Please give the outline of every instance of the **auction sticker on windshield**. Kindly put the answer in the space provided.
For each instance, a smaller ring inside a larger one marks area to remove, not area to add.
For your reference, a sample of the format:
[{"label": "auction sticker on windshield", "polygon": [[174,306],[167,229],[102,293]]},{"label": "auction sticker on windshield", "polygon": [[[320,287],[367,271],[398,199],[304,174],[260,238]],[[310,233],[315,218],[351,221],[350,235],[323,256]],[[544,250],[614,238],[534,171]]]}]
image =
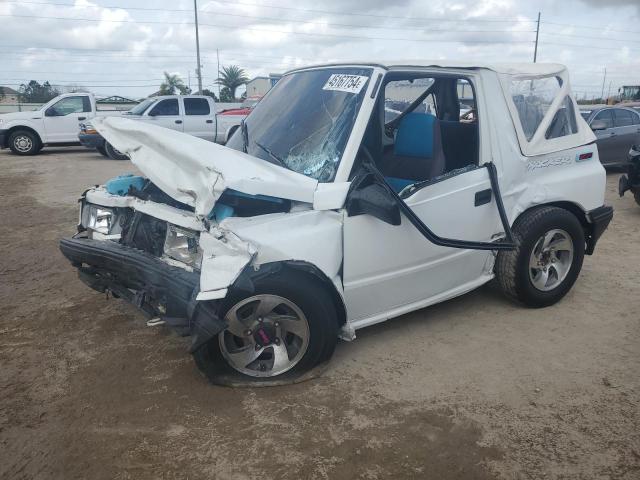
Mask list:
[{"label": "auction sticker on windshield", "polygon": [[367,76],[343,74],[332,74],[324,85],[322,89],[327,90],[340,91],[350,93],[359,93],[368,80]]}]

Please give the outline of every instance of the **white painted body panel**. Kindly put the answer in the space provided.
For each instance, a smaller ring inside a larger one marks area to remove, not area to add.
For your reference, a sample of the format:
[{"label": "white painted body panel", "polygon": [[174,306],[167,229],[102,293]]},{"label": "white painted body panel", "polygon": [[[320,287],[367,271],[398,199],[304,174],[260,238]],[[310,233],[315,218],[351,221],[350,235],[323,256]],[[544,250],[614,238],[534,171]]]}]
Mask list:
[{"label": "white painted body panel", "polygon": [[[484,268],[493,252],[480,250],[464,250],[439,246],[431,243],[404,217],[400,226],[393,226],[367,215],[345,218],[344,237],[344,287],[349,319],[362,325],[368,317],[375,318],[402,306],[441,295],[461,285],[476,282],[481,278],[490,279]],[[429,228],[440,237],[487,242],[502,231],[495,201],[474,208],[474,197],[476,192],[490,188],[487,168],[479,168],[418,190],[405,201]]]}]

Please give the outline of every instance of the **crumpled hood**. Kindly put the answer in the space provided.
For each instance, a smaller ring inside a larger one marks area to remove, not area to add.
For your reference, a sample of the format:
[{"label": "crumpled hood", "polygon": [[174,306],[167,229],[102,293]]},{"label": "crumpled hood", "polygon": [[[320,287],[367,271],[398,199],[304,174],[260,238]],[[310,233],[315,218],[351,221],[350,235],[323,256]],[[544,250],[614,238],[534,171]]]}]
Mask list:
[{"label": "crumpled hood", "polygon": [[133,163],[158,187],[176,200],[194,207],[196,215],[207,216],[224,190],[228,188],[252,195],[265,195],[297,201],[312,203],[318,182],[313,179],[235,150],[173,130],[122,117],[93,118],[92,123],[98,132],[118,150],[129,155]]}]

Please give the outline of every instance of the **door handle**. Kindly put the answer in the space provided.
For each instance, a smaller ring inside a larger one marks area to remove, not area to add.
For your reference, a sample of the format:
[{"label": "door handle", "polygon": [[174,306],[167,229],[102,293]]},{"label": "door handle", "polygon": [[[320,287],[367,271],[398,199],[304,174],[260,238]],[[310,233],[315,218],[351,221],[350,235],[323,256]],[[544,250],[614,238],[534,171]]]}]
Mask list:
[{"label": "door handle", "polygon": [[82,117],[78,117],[78,120],[83,121],[81,120],[86,120],[86,117],[84,116],[80,116]]},{"label": "door handle", "polygon": [[175,123],[178,124],[182,124],[182,120],[175,120]]},{"label": "door handle", "polygon": [[491,189],[487,189],[475,193],[475,197],[474,206],[478,206],[490,203],[492,198],[492,191]]},{"label": "door handle", "polygon": [[205,121],[207,122],[206,123],[210,124],[213,123],[213,120],[209,119]]}]

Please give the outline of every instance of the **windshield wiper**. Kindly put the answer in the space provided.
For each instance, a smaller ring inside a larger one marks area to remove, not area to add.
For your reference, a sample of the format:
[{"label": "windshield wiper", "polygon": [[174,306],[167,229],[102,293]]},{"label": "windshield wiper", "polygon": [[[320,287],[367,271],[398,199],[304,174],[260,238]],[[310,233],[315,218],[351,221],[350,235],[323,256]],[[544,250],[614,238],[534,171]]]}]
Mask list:
[{"label": "windshield wiper", "polygon": [[272,150],[260,143],[254,140],[254,144],[264,151],[273,159],[277,162],[279,166],[283,167],[288,169],[287,165],[285,164],[283,160],[272,152]]}]

